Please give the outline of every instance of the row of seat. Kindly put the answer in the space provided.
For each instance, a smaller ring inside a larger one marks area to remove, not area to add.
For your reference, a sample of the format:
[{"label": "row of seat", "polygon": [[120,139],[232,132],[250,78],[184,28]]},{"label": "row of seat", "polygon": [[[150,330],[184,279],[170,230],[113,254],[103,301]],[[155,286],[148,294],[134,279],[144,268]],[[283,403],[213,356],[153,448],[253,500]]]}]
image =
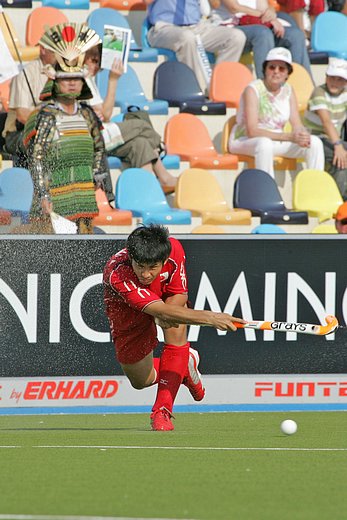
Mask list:
[{"label": "row of seat", "polygon": [[[313,51],[317,54],[325,53],[331,56],[345,58],[347,54],[345,39],[338,36],[346,33],[347,20],[346,16],[340,13],[327,11],[317,17],[313,25],[311,43]],[[100,7],[90,12],[88,18],[89,23],[99,25],[104,23],[123,27],[131,28],[127,17],[123,15],[122,11],[140,10],[145,11],[146,5],[142,0],[99,0]],[[42,6],[34,8],[31,14],[34,26],[41,26],[43,21],[46,25],[50,25],[52,12],[44,11],[48,6],[57,10],[66,9],[76,10],[83,9],[90,11],[89,0],[42,0]],[[147,36],[150,26],[146,17],[144,18],[141,30],[141,45],[133,39],[131,44],[132,50],[135,54],[137,59],[152,61],[157,61],[158,55],[163,55],[167,61],[176,61],[176,55],[172,50],[159,48],[155,49],[151,48],[148,42]],[[34,59],[18,39],[18,45],[26,55],[24,61]],[[14,7],[18,5],[28,7],[27,5],[15,0],[10,0],[7,6]],[[38,40],[28,36],[26,46],[35,46]],[[52,23],[60,23],[63,15],[56,13],[56,20]],[[208,53],[209,60],[214,64],[214,54]],[[6,16],[7,21],[12,24],[7,12]],[[103,34],[103,24],[101,28]]]},{"label": "row of seat", "polygon": [[[94,225],[131,225],[133,216],[140,217],[145,224],[153,223],[174,224],[190,224],[192,215],[201,217],[202,224],[213,225],[250,225],[252,216],[260,217],[261,224],[308,224],[308,216],[318,217],[319,223],[331,219],[343,201],[334,179],[324,171],[306,169],[299,172],[294,181],[293,192],[293,209],[287,208],[281,196],[276,183],[272,177],[262,170],[250,169],[243,170],[234,180],[233,209],[229,206],[214,175],[206,169],[188,168],[179,177],[175,194],[174,208],[170,207],[158,180],[152,173],[140,168],[128,168],[121,173],[116,183],[115,196],[116,210],[110,207],[104,194],[100,189],[95,192],[100,215],[94,219]],[[22,222],[27,221],[32,201],[34,188],[29,171],[22,168],[9,168],[0,173],[0,208],[21,216]]]},{"label": "row of seat", "polygon": [[[129,12],[130,11],[146,11],[147,7],[143,0],[40,0],[42,6],[52,6],[60,9],[81,10],[90,10],[90,2],[97,2],[102,7],[109,7],[121,11]],[[32,9],[34,0],[2,0],[1,2],[2,6],[14,9],[21,8]]]}]

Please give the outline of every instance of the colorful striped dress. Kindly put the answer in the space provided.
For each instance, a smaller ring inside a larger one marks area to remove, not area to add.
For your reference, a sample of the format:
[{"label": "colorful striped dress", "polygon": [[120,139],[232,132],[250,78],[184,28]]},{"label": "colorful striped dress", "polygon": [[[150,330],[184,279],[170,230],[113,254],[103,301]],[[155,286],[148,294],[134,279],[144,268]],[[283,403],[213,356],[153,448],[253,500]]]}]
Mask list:
[{"label": "colorful striped dress", "polygon": [[29,163],[35,186],[35,195],[31,215],[37,217],[42,215],[41,206],[42,197],[50,198],[55,212],[71,220],[76,220],[80,218],[93,218],[98,212],[95,196],[94,175],[103,172],[104,145],[94,113],[85,105],[77,104],[75,113],[71,115],[63,111],[57,103],[50,103],[38,111],[32,113],[25,127],[24,134],[24,142],[28,149]]}]

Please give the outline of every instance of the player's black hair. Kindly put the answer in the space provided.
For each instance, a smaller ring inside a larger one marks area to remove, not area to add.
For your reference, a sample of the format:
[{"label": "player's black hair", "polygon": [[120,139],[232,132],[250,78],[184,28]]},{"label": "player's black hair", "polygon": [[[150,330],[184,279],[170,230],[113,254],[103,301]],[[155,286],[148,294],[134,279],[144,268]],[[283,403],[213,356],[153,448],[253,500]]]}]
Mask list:
[{"label": "player's black hair", "polygon": [[139,264],[144,264],[151,265],[160,262],[165,262],[168,258],[171,252],[171,243],[169,239],[169,232],[167,228],[160,225],[151,224],[148,226],[142,226],[134,230],[127,238],[126,245],[130,258]]}]

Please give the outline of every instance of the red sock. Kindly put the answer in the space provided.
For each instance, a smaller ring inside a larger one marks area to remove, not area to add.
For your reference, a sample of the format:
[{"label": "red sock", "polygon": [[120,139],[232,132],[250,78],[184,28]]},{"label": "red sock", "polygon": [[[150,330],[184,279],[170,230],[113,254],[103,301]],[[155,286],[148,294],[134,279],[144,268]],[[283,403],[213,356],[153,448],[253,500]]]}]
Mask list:
[{"label": "red sock", "polygon": [[186,374],[189,356],[189,342],[182,346],[169,345],[165,344],[163,352],[160,359],[159,379],[156,400],[151,411],[154,411],[164,406],[172,413],[173,404],[179,388],[182,382],[183,378]]}]

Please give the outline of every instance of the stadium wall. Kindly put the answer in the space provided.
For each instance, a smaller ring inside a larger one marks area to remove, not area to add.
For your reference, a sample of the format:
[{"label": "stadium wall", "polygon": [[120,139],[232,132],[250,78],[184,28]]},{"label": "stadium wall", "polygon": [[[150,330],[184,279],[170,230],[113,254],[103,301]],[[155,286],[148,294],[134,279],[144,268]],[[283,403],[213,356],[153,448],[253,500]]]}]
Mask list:
[{"label": "stadium wall", "polygon": [[[0,352],[0,413],[43,410],[68,410],[134,411],[147,410],[154,398],[154,388],[139,392],[131,388],[116,362],[104,311],[101,284],[103,267],[109,257],[124,245],[124,236],[103,236],[97,237],[22,237],[10,236],[1,239],[0,312],[1,345]],[[343,236],[308,237],[292,235],[278,237],[274,235],[196,237],[178,236],[186,250],[190,300],[194,308],[228,312],[252,320],[276,320],[294,322],[323,323],[327,314],[336,315],[343,326],[347,321],[347,295],[346,272],[347,242]],[[201,371],[205,377],[207,396],[203,402],[193,406],[195,410],[318,408],[347,409],[347,367],[346,330],[324,337],[303,335],[290,331],[283,333],[242,330],[229,334],[204,327],[190,326],[189,341],[201,354]],[[183,387],[178,397],[177,406],[188,410],[193,401]],[[159,340],[163,339],[159,328]]]}]

